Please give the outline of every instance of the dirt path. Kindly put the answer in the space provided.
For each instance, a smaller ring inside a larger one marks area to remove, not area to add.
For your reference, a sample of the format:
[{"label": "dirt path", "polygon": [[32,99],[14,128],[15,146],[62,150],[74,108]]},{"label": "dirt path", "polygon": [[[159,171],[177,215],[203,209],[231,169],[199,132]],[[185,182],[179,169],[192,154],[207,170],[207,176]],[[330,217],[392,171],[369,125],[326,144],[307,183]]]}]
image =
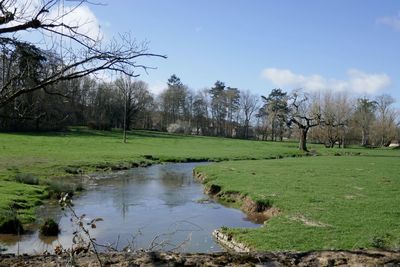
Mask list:
[{"label": "dirt path", "polygon": [[[209,254],[188,254],[151,252],[147,253],[143,252],[133,253],[105,253],[100,255],[103,266],[387,266],[389,267],[400,266],[400,252],[378,251],[321,251],[319,252],[295,253],[276,253],[242,254],[219,253]],[[0,267],[16,266],[20,267],[29,266],[44,266],[48,267],[65,266],[100,266],[95,255],[91,255],[87,254],[78,256],[73,260],[67,255],[58,256],[54,255],[40,255],[34,256],[30,255],[16,256],[9,254],[0,255]]]}]

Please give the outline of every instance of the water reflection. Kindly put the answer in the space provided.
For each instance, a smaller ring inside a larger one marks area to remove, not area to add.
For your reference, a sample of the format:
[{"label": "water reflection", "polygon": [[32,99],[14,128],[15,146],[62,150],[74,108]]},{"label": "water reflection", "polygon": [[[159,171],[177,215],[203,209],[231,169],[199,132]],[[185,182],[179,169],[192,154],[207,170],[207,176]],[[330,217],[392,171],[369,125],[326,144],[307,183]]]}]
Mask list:
[{"label": "water reflection", "polygon": [[[221,249],[214,241],[210,235],[213,230],[222,226],[237,227],[257,227],[260,226],[248,221],[243,213],[237,210],[224,207],[211,201],[201,203],[197,200],[207,198],[204,194],[202,185],[193,179],[192,170],[198,163],[192,164],[175,164],[157,165],[146,168],[139,168],[107,175],[99,174],[89,184],[88,189],[74,201],[76,214],[86,214],[88,220],[98,216],[105,220],[99,223],[91,232],[99,243],[111,243],[119,240],[119,249],[132,242],[136,243],[137,248],[150,246],[155,236],[168,240],[170,244],[164,247],[165,250],[172,249],[176,245],[191,240],[180,250],[190,252],[205,252],[220,251]],[[39,210],[39,216],[43,218],[51,217],[58,221],[62,230],[59,236],[55,240],[41,238],[37,231],[16,240],[14,236],[13,242],[6,238],[0,236],[0,242],[8,247],[8,252],[16,252],[19,248],[19,252],[30,252],[51,251],[54,246],[61,244],[67,248],[71,246],[72,235],[74,228],[69,219],[69,215],[59,209],[57,205],[49,205]]]}]

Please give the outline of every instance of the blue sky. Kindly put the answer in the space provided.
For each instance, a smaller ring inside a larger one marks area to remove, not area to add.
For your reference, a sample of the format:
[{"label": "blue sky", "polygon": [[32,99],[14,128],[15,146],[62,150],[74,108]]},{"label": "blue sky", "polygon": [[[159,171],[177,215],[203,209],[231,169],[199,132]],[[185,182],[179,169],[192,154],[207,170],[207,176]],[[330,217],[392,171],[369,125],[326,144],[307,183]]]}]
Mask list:
[{"label": "blue sky", "polygon": [[172,0],[168,1],[142,0],[101,0],[107,6],[90,6],[106,36],[110,36],[118,32],[130,32],[139,41],[148,40],[151,52],[168,55],[168,60],[155,59],[145,60],[146,64],[158,67],[147,74],[143,74],[141,78],[150,84],[153,91],[157,91],[164,87],[169,76],[174,73],[180,77],[183,82],[193,89],[199,89],[212,86],[216,79],[243,90],[248,89],[258,94],[268,94],[271,89],[279,87],[288,91],[301,87],[307,90],[327,89],[348,92],[353,94],[371,96],[388,92],[400,103],[400,1],[343,0],[327,1],[293,1],[197,0]]}]

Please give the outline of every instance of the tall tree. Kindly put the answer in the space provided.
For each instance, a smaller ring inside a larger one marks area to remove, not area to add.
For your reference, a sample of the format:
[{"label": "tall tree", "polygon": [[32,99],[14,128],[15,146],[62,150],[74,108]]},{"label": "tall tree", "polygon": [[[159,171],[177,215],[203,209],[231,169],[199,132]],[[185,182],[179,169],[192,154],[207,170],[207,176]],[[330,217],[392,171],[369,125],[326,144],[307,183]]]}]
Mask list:
[{"label": "tall tree", "polygon": [[245,90],[247,91],[241,92],[241,107],[244,118],[244,136],[247,140],[249,137],[249,132],[250,122],[253,114],[258,108],[258,102],[259,96],[252,94],[249,90]]},{"label": "tall tree", "polygon": [[354,115],[354,119],[357,125],[360,127],[361,131],[361,144],[362,146],[366,146],[370,145],[370,129],[376,117],[375,116],[375,111],[377,107],[377,103],[374,101],[367,98],[358,98],[357,101],[356,109]]},{"label": "tall tree", "polygon": [[377,136],[377,143],[381,146],[385,146],[389,145],[390,141],[395,137],[395,119],[396,115],[394,110],[393,110],[392,106],[395,101],[393,97],[387,94],[383,94],[378,96],[375,98],[377,115],[377,124],[375,128],[375,132]]},{"label": "tall tree", "polygon": [[115,84],[121,93],[122,94],[123,112],[123,142],[126,143],[126,132],[131,129],[132,122],[135,117],[144,107],[146,99],[149,95],[147,87],[147,84],[142,81],[137,80],[133,82],[131,76],[125,75],[116,80]]},{"label": "tall tree", "polygon": [[[227,118],[226,128],[226,132],[229,137],[233,137],[233,130],[235,122],[234,117],[235,113],[236,115],[239,110],[240,106],[240,91],[236,88],[227,87],[225,91],[226,100]],[[237,119],[236,122],[237,124]]]},{"label": "tall tree", "polygon": [[225,84],[218,80],[210,90],[211,100],[211,109],[212,115],[215,125],[216,130],[216,134],[220,136],[224,136],[225,134],[225,124],[227,113],[227,103],[225,91]]},{"label": "tall tree", "polygon": [[326,147],[334,147],[336,143],[340,146],[344,147],[346,139],[347,129],[350,120],[352,116],[352,104],[350,98],[346,93],[342,92],[338,92],[334,93],[326,90],[322,92],[322,98],[320,93],[317,101],[321,111],[322,118],[324,119],[321,123],[320,127],[318,127],[317,132],[319,132],[319,139],[324,143]]},{"label": "tall tree", "polygon": [[167,80],[167,88],[161,93],[160,98],[160,103],[163,115],[163,124],[165,129],[169,124],[176,123],[178,120],[181,121],[187,118],[187,114],[189,106],[187,102],[189,93],[187,86],[183,85],[179,77],[174,74]]},{"label": "tall tree", "polygon": [[207,106],[207,100],[201,92],[198,92],[195,96],[193,104],[193,117],[196,129],[196,134],[199,135],[200,133],[204,136],[206,131],[207,125],[207,115],[208,111]]},{"label": "tall tree", "polygon": [[263,112],[266,112],[265,116],[269,116],[269,121],[271,125],[271,140],[277,141],[278,136],[282,142],[283,137],[284,129],[286,125],[288,113],[289,112],[288,103],[288,98],[287,93],[279,89],[273,89],[268,97],[262,96],[264,103]]}]

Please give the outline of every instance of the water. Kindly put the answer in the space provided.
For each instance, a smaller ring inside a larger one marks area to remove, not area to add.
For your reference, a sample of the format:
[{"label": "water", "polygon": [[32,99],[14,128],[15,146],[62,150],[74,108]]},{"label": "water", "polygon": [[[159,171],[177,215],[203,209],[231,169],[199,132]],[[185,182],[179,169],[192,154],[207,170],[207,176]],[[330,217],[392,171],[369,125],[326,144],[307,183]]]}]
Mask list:
[{"label": "water", "polygon": [[[95,229],[90,229],[90,233],[101,244],[111,243],[120,250],[129,244],[135,248],[147,248],[151,246],[158,250],[171,250],[179,247],[176,251],[193,252],[214,252],[223,250],[213,239],[211,234],[213,230],[223,226],[234,227],[259,227],[260,225],[249,221],[241,211],[223,206],[208,199],[203,192],[203,186],[192,177],[192,169],[202,163],[183,163],[179,164],[155,165],[145,168],[137,168],[126,171],[97,175],[88,182],[87,189],[81,195],[73,200],[75,213],[79,215],[86,214],[86,221],[99,217],[103,219]],[[0,243],[2,247],[6,247],[8,252],[30,253],[53,252],[53,248],[60,244],[65,248],[71,247],[73,232],[77,226],[70,222],[71,214],[60,209],[57,204],[43,206],[38,212],[40,218],[53,218],[60,224],[61,232],[57,238],[42,238],[36,230],[19,238],[11,235],[0,235]]]}]

